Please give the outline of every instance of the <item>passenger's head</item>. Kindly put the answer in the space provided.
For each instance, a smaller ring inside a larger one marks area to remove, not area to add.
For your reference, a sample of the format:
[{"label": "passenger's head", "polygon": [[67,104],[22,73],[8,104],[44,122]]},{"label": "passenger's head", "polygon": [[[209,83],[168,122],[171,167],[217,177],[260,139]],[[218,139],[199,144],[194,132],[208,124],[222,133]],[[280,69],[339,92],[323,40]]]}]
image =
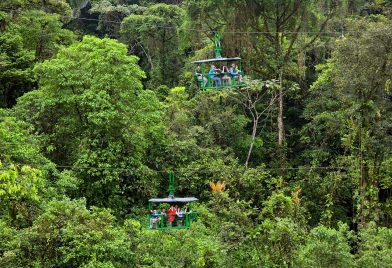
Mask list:
[{"label": "passenger's head", "polygon": [[231,67],[233,67],[234,69],[235,65],[234,62],[233,64],[232,62]]},{"label": "passenger's head", "polygon": [[200,68],[200,65],[197,65],[197,69],[200,70],[201,66]]}]

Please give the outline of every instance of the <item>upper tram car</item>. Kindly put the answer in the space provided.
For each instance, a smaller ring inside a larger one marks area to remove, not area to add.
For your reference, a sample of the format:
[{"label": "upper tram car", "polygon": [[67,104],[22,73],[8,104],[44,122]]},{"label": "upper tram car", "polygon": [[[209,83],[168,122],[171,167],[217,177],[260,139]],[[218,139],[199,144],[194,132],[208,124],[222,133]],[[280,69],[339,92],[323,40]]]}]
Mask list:
[{"label": "upper tram car", "polygon": [[203,91],[209,89],[234,88],[240,88],[246,86],[244,82],[244,74],[242,70],[241,57],[227,58],[221,56],[221,50],[220,37],[219,33],[215,33],[214,37],[215,47],[215,58],[211,59],[207,59],[199,60],[192,62],[196,65],[194,73],[199,89]]}]

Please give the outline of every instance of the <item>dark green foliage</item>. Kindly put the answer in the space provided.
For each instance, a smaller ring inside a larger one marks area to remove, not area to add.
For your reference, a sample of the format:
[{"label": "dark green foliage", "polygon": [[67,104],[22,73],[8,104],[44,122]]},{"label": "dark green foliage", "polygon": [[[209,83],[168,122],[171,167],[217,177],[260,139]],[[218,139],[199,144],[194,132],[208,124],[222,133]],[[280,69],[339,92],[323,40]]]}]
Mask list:
[{"label": "dark green foliage", "polygon": [[121,3],[123,1],[112,1],[102,0],[100,1],[92,1],[92,6],[89,12],[93,15],[98,14],[98,22],[94,21],[97,25],[97,30],[100,35],[110,37],[117,38],[121,35],[119,34],[121,21],[127,16],[137,14],[142,14],[146,9],[146,7],[136,5],[136,4],[126,6]]},{"label": "dark green foliage", "polygon": [[124,19],[121,26],[122,39],[130,46],[132,52],[143,58],[141,64],[144,69],[147,70],[150,78],[149,88],[154,88],[163,85],[171,86],[177,81],[181,71],[181,60],[179,48],[178,33],[176,29],[182,23],[184,12],[181,8],[175,5],[157,4],[149,7],[140,15],[138,14],[129,16]]},{"label": "dark green foliage", "polygon": [[18,1],[10,0],[0,6],[0,8],[4,7],[8,14],[2,11],[0,15],[0,19],[3,23],[0,29],[0,107],[10,107],[15,104],[16,98],[20,97],[23,93],[30,91],[36,87],[36,82],[32,70],[35,63],[52,57],[59,48],[63,45],[68,45],[72,43],[74,39],[74,34],[68,30],[62,29],[63,23],[61,16],[70,16],[70,10],[69,5],[62,1],[47,1],[44,3],[36,3],[37,5],[28,1]]},{"label": "dark green foliage", "polygon": [[[0,2],[0,106],[7,109],[0,109],[0,267],[329,267],[389,267],[392,259],[391,219],[392,215],[392,94],[392,41],[391,6],[388,1],[302,1],[291,0],[267,1],[188,0],[184,1],[80,0],[8,0]],[[247,86],[241,89],[222,89],[196,92],[193,61],[213,57],[212,38],[215,30],[222,33],[223,56],[241,56]],[[148,217],[147,202],[149,198],[167,196],[168,172],[175,174],[175,197],[194,196],[200,200],[190,208],[197,217],[189,230],[147,230]]]},{"label": "dark green foliage", "polygon": [[26,91],[34,87],[34,79],[32,70],[32,66],[34,59],[34,52],[28,50],[23,47],[23,40],[21,36],[8,33],[2,33],[0,36],[0,81],[1,107],[8,107],[15,103],[16,98],[22,95]]}]

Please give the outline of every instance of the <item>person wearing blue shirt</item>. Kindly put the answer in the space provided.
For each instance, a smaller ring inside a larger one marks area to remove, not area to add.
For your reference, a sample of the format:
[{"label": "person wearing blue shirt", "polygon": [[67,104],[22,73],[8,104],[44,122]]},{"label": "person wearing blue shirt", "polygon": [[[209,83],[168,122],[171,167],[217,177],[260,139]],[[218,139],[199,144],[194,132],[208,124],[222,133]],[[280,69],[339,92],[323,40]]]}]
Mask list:
[{"label": "person wearing blue shirt", "polygon": [[211,80],[214,81],[215,81],[216,86],[219,87],[221,86],[221,78],[216,76],[216,73],[221,70],[217,69],[216,69],[214,65],[211,65],[211,68],[208,74]]},{"label": "person wearing blue shirt", "polygon": [[237,66],[234,64],[233,63],[229,69],[229,72],[230,74],[233,78],[238,80],[238,82],[241,82],[242,77],[239,70],[238,71],[238,66]]},{"label": "person wearing blue shirt", "polygon": [[160,219],[156,210],[150,210],[151,215],[150,218],[150,228],[157,228],[158,224],[158,223]]}]

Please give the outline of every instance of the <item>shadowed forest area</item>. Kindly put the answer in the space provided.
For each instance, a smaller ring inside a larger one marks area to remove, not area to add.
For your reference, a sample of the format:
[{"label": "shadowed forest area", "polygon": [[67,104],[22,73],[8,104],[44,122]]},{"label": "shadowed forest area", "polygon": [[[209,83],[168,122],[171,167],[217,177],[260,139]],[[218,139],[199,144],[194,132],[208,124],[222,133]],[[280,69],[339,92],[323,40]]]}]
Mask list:
[{"label": "shadowed forest area", "polygon": [[[175,1],[133,0],[0,0],[0,267],[84,267],[360,267],[392,267],[392,0],[179,0]],[[151,198],[161,198],[156,208],[148,204]],[[181,197],[182,206],[174,208],[174,197]],[[203,72],[196,69],[201,62]]]}]

